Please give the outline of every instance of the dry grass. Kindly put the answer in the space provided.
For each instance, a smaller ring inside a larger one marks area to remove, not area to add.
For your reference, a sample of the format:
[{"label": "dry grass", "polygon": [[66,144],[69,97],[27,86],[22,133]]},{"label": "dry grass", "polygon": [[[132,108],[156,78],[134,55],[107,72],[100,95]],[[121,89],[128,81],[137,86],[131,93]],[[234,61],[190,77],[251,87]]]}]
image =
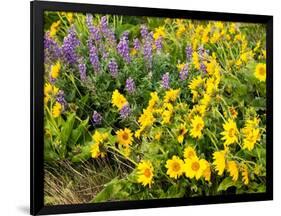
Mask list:
[{"label": "dry grass", "polygon": [[45,177],[44,186],[45,204],[48,205],[77,204],[82,203],[89,203],[96,195],[96,194],[102,190],[105,184],[117,176],[124,176],[128,172],[126,167],[116,167],[110,163],[108,159],[100,159],[96,161],[90,161],[73,165],[72,163],[67,161],[63,161],[59,162],[55,165],[45,164]]}]

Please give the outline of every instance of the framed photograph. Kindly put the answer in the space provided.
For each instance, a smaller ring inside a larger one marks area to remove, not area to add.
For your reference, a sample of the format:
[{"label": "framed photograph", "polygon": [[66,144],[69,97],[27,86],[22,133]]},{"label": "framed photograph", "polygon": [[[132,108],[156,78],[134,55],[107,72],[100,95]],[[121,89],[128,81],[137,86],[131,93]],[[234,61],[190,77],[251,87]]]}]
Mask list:
[{"label": "framed photograph", "polygon": [[35,1],[31,5],[31,205],[31,215],[176,206],[268,200],[273,200],[273,16],[130,7]]}]

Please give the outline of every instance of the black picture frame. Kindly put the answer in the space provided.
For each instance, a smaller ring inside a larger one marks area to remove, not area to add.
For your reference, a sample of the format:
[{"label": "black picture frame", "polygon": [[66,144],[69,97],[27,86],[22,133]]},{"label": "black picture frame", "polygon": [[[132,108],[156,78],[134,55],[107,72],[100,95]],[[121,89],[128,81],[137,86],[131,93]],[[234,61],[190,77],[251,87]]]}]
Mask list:
[{"label": "black picture frame", "polygon": [[[134,7],[115,6],[57,2],[35,1],[30,4],[31,30],[31,59],[30,66],[31,70],[30,79],[31,77],[30,114],[31,118],[30,143],[31,156],[30,161],[30,180],[30,214],[36,215],[83,212],[113,210],[146,208],[163,207],[206,204],[225,203],[254,201],[273,200],[273,16],[212,12],[192,11],[169,9],[161,9]],[[43,66],[44,56],[43,51],[43,14],[44,10],[53,11],[89,12],[93,13],[141,16],[180,18],[185,18],[203,20],[214,20],[239,22],[262,23],[266,25],[266,65],[267,77],[266,84],[267,98],[266,109],[267,107],[266,132],[266,161],[267,159],[266,167],[267,171],[266,182],[266,192],[264,193],[199,197],[193,197],[186,199],[181,198],[152,200],[124,201],[89,204],[66,205],[44,206],[43,196],[44,190],[43,147],[44,140],[43,137],[43,84],[43,75],[44,71]]]}]

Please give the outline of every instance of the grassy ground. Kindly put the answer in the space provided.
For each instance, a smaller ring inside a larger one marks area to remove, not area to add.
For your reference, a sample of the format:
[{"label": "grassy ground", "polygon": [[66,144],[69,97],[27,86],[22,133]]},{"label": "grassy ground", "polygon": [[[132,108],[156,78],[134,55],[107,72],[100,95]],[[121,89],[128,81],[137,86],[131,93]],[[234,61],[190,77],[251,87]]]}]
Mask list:
[{"label": "grassy ground", "polygon": [[120,166],[116,167],[109,164],[109,159],[100,159],[94,162],[92,161],[83,162],[85,163],[74,164],[68,161],[62,161],[52,165],[48,164],[45,164],[45,182],[44,184],[45,202],[46,205],[74,204],[83,203],[89,203],[97,193],[101,191],[106,183],[110,181],[117,176],[123,176],[128,172],[128,168]]}]

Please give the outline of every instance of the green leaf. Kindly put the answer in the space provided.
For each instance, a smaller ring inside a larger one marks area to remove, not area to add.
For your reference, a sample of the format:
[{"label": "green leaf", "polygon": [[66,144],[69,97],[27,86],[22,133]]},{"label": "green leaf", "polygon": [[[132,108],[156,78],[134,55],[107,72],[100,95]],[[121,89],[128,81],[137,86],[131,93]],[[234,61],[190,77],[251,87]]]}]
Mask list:
[{"label": "green leaf", "polygon": [[87,145],[82,147],[81,148],[81,153],[77,154],[76,155],[72,157],[71,161],[75,163],[78,162],[80,162],[88,160],[91,156],[90,149],[91,151],[91,145]]},{"label": "green leaf", "polygon": [[96,196],[91,202],[100,202],[113,200],[118,193],[122,190],[124,184],[124,180],[119,180],[116,178],[110,181],[110,182],[106,184],[104,189],[99,193]]},{"label": "green leaf", "polygon": [[76,145],[77,143],[77,142],[85,130],[86,130],[89,119],[88,117],[86,120],[82,121],[78,127],[76,129],[72,130],[71,137],[71,144]]},{"label": "green leaf", "polygon": [[68,116],[66,121],[63,125],[61,131],[61,140],[64,145],[67,145],[68,140],[71,134],[72,129],[74,124],[75,118],[75,113],[71,113],[73,114],[70,114],[70,116]]},{"label": "green leaf", "polygon": [[220,184],[217,190],[218,192],[221,191],[225,191],[230,187],[235,186],[235,182],[233,181],[231,177],[228,177],[224,179]]}]

